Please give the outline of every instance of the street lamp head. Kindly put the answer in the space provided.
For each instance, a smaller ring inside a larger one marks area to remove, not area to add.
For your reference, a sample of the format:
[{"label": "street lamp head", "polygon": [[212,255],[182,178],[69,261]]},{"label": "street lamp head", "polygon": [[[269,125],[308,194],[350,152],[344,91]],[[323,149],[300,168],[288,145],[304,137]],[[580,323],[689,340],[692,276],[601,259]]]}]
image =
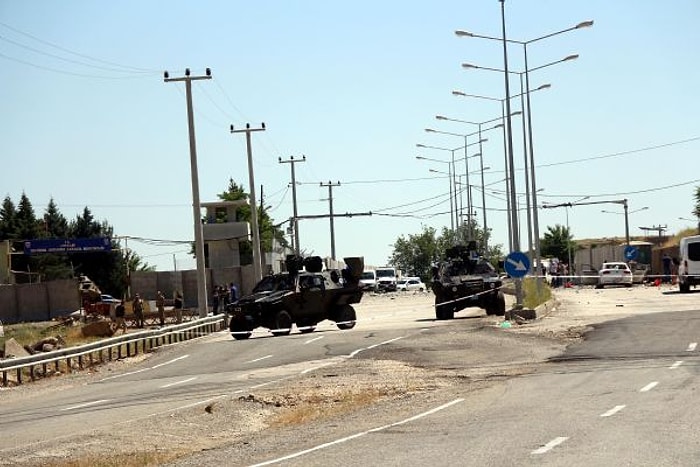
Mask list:
[{"label": "street lamp head", "polygon": [[453,92],[452,90],[452,94],[456,96],[465,96],[467,95],[463,92],[458,90],[454,90]]},{"label": "street lamp head", "polygon": [[467,31],[461,30],[456,30],[455,33],[456,36],[461,37],[472,37],[475,36],[471,33]]},{"label": "street lamp head", "polygon": [[522,111],[516,111],[514,112],[513,112],[509,115],[514,116],[522,114]]},{"label": "street lamp head", "polygon": [[504,127],[504,124],[503,123],[500,123],[495,125],[494,126],[493,128],[495,129],[496,128],[500,128]]},{"label": "street lamp head", "polygon": [[594,22],[593,20],[587,20],[589,21],[585,21],[578,24],[573,28],[578,29],[579,29],[593,26]]},{"label": "street lamp head", "polygon": [[544,84],[542,85],[541,85],[537,88],[534,90],[542,90],[551,88],[551,84]]},{"label": "street lamp head", "polygon": [[438,120],[449,120],[448,117],[446,117],[441,115],[437,115],[434,117]]},{"label": "street lamp head", "polygon": [[418,143],[417,142],[416,147],[422,148],[426,148],[426,146],[422,144]]},{"label": "street lamp head", "polygon": [[579,58],[579,54],[572,54],[567,56],[561,60],[562,62],[567,61],[574,60],[578,58]]},{"label": "street lamp head", "polygon": [[473,69],[481,68],[478,66],[473,64],[467,63],[462,63],[462,68],[468,69],[470,68],[475,68]]},{"label": "street lamp head", "polygon": [[437,133],[437,130],[436,130],[429,128],[425,128],[424,131],[426,132]]}]

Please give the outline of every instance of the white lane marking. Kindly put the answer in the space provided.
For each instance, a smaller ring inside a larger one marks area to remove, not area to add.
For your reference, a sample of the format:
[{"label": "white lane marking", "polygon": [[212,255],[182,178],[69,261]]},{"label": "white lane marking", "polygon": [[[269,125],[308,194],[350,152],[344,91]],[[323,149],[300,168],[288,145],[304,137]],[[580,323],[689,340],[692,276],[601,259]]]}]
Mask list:
[{"label": "white lane marking", "polygon": [[352,352],[347,356],[350,358],[352,358],[359,353],[364,350],[368,350],[365,348],[361,348]]},{"label": "white lane marking", "polygon": [[691,352],[695,350],[696,350],[697,346],[697,342],[693,342],[695,343],[690,343],[686,351]]},{"label": "white lane marking", "polygon": [[626,405],[619,405],[600,415],[602,417],[609,417],[615,414],[620,411],[626,407]]},{"label": "white lane marking", "polygon": [[308,344],[321,339],[325,336],[319,336],[312,339],[308,340],[303,344]]},{"label": "white lane marking", "polygon": [[98,381],[101,382],[122,377],[128,376],[150,370],[152,368],[144,368],[142,369],[133,371],[107,377],[100,380]]},{"label": "white lane marking", "polygon": [[69,407],[60,410],[65,411],[72,410],[87,407],[99,404],[106,402],[108,402],[111,400],[98,400],[90,402],[89,402]]},{"label": "white lane marking", "polygon": [[197,377],[192,377],[187,379],[171,383],[170,383],[159,387],[162,388],[167,388],[181,384],[183,384],[191,381],[197,379]]},{"label": "white lane marking", "polygon": [[342,438],[310,448],[305,450],[290,454],[286,456],[256,464],[250,467],[259,467],[277,463],[302,456],[306,454],[340,444],[369,434],[411,422],[445,409],[463,401],[463,398],[459,398],[435,408],[404,420],[383,426],[361,432]]},{"label": "white lane marking", "polygon": [[244,362],[246,364],[253,363],[273,357],[273,355],[267,355],[259,358]]},{"label": "white lane marking", "polygon": [[330,362],[323,364],[315,366],[316,367],[309,368],[301,371],[301,374],[305,374],[312,371],[328,366],[335,364],[337,362]]},{"label": "white lane marking", "polygon": [[400,336],[380,343],[369,346],[367,349],[372,349],[379,346],[388,344],[390,343],[401,339],[405,337],[404,336]]},{"label": "white lane marking", "polygon": [[640,392],[647,392],[654,388],[654,387],[658,385],[658,382],[652,382],[650,383],[641,389],[640,388]]},{"label": "white lane marking", "polygon": [[534,455],[543,454],[547,452],[566,441],[569,437],[557,437],[552,440],[543,446],[531,452]]},{"label": "white lane marking", "polygon": [[268,382],[267,382],[259,384],[252,386],[250,386],[250,389],[254,389],[266,386],[275,382],[277,381],[270,381]]},{"label": "white lane marking", "polygon": [[169,361],[156,365],[155,365],[150,368],[154,369],[167,365],[174,363],[178,361],[189,357],[189,355],[187,354],[173,359]]},{"label": "white lane marking", "polygon": [[668,368],[672,369],[675,369],[681,366],[684,362],[679,360],[680,361],[677,361]]}]

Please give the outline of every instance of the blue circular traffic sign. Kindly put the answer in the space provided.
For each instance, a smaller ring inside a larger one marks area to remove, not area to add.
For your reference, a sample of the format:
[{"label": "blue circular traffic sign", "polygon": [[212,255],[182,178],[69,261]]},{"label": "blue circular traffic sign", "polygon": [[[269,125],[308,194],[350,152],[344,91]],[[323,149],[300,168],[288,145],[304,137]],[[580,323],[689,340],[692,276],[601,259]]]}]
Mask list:
[{"label": "blue circular traffic sign", "polygon": [[624,254],[625,258],[629,261],[635,260],[637,258],[638,254],[638,250],[635,246],[627,245],[624,249]]},{"label": "blue circular traffic sign", "polygon": [[504,267],[509,276],[516,278],[520,278],[526,275],[530,269],[530,260],[525,254],[519,251],[514,251],[507,256],[504,262]]}]

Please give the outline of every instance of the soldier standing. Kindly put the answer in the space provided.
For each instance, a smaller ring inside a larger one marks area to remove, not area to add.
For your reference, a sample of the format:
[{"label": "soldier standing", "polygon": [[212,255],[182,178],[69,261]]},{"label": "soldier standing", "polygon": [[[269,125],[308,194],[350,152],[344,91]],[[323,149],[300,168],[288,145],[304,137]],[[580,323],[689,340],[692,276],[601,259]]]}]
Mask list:
[{"label": "soldier standing", "polygon": [[132,309],[136,319],[136,323],[138,328],[144,328],[143,302],[138,293],[136,293],[134,298],[132,302]]},{"label": "soldier standing", "polygon": [[165,297],[161,290],[157,291],[156,305],[159,315],[160,325],[163,326],[165,325],[165,314],[164,310],[165,304]]}]

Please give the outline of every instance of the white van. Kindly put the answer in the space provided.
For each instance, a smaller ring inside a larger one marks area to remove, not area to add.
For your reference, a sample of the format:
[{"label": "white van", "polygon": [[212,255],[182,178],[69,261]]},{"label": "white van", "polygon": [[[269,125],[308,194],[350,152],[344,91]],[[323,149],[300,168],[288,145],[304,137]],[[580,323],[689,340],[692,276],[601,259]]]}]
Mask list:
[{"label": "white van", "polygon": [[693,236],[685,237],[680,240],[679,254],[678,279],[679,288],[681,292],[689,292],[690,286],[700,284],[700,234]]},{"label": "white van", "polygon": [[362,290],[367,291],[377,291],[377,276],[375,270],[365,270],[362,274],[359,282],[359,286]]}]

